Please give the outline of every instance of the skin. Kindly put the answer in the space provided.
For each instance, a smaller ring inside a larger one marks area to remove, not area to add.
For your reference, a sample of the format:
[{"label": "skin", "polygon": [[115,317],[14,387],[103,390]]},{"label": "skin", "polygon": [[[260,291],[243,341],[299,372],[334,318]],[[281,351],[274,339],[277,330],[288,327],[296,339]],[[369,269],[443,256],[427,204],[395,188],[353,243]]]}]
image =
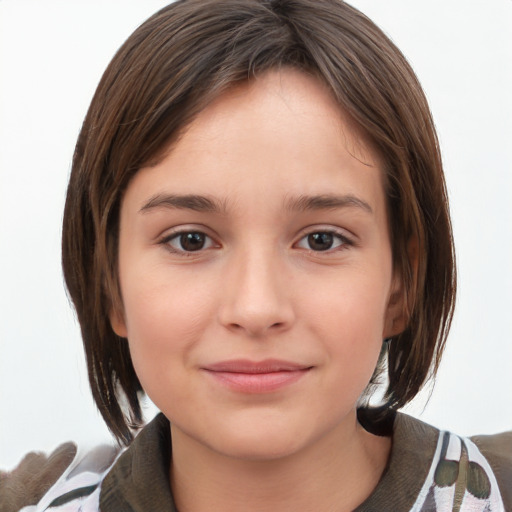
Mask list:
[{"label": "skin", "polygon": [[[227,91],[198,115],[162,161],[139,171],[128,187],[120,210],[119,273],[123,310],[111,313],[112,325],[117,334],[127,338],[136,371],[147,394],[171,421],[172,449],[171,483],[179,511],[234,510],[352,510],[373,491],[389,458],[391,440],[367,433],[356,421],[356,405],[374,370],[383,339],[403,330],[402,285],[393,272],[383,180],[378,159],[344,115],[328,91],[318,80],[293,69],[270,72]],[[273,390],[233,389],[209,369],[216,363],[241,359],[257,363],[274,358],[299,365],[298,378]],[[187,195],[205,196],[209,201],[175,199]],[[188,244],[185,233],[203,233],[189,236],[196,243]]]}]

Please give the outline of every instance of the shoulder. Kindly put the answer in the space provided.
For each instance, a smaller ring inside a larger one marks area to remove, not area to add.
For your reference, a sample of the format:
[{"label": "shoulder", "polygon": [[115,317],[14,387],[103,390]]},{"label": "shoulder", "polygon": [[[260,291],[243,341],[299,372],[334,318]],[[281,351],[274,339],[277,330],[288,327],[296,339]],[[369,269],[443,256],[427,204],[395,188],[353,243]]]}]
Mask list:
[{"label": "shoulder", "polygon": [[503,499],[511,511],[512,509],[512,431],[492,435],[487,435],[475,436],[470,438],[475,445],[488,462],[496,478],[502,493]]},{"label": "shoulder", "polygon": [[57,512],[64,506],[66,511],[82,510],[89,512],[96,511],[102,481],[115,461],[120,451],[117,447],[106,445],[99,446],[91,450],[85,451],[78,450],[74,443],[64,443],[48,456],[41,453],[29,453],[12,472],[0,472],[0,512],[38,512],[50,507]]},{"label": "shoulder", "polygon": [[[435,433],[435,442],[427,442],[433,448],[433,455],[429,456],[429,468],[424,478],[422,487],[417,496],[415,506],[410,510],[452,510],[452,508],[463,511],[481,510],[500,512],[512,509],[512,432],[489,436],[463,437],[447,431],[440,431],[413,418],[401,415],[397,418],[403,432],[395,440],[399,443],[404,440],[410,449],[414,449],[414,445],[421,450],[425,443],[427,433]],[[404,426],[410,432],[405,436],[403,430]]]}]

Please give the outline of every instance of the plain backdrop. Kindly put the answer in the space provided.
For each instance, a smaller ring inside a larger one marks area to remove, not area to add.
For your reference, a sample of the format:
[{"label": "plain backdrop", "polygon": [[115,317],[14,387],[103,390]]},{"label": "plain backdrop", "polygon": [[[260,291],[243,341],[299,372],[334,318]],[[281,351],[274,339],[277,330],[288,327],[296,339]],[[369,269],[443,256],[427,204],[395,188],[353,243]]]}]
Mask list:
[{"label": "plain backdrop", "polygon": [[[52,0],[0,0],[0,467],[11,469],[27,450],[51,450],[69,438],[86,447],[110,439],[90,397],[77,323],[66,298],[60,266],[60,236],[63,202],[74,144],[83,118],[101,74],[117,48],[142,21],[167,2],[160,0]],[[428,390],[406,410],[430,423],[462,434],[489,433],[512,428],[512,0],[385,0],[353,0],[353,4],[379,24],[409,58],[426,91],[439,131],[451,204],[460,278],[457,311],[441,370],[427,406]]]}]

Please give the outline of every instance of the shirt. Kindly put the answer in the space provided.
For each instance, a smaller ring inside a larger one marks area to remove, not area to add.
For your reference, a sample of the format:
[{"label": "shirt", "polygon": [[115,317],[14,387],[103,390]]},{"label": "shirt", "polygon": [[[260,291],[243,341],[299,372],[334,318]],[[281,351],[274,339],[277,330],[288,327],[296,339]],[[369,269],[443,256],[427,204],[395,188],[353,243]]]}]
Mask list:
[{"label": "shirt", "polygon": [[[512,432],[495,435],[466,438],[437,429],[405,414],[397,413],[392,424],[393,441],[389,462],[378,485],[371,494],[354,512],[501,512],[512,511]],[[25,496],[23,504],[13,496],[12,475],[3,474],[0,480],[0,512],[99,512],[145,512],[162,511],[177,512],[170,485],[169,471],[172,454],[169,421],[161,413],[137,435],[130,447],[120,450],[107,446],[82,454],[71,444],[64,445],[67,450],[60,449],[71,461],[43,496]],[[54,455],[53,466],[59,464]],[[24,488],[18,486],[18,492]]]}]

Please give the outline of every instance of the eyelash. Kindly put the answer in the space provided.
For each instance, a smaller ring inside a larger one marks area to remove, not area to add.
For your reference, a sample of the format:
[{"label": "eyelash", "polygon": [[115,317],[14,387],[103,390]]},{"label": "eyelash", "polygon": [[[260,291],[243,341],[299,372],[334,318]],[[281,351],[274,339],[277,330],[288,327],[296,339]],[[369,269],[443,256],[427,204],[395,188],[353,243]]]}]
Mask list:
[{"label": "eyelash", "polygon": [[303,247],[303,249],[316,254],[321,253],[330,254],[344,250],[354,245],[355,245],[353,241],[343,233],[332,229],[318,229],[316,230],[309,231],[302,236],[299,241],[294,244],[294,246],[298,246],[298,244],[304,240],[306,240],[310,237],[317,235],[327,235],[333,238],[333,243],[337,243],[335,241],[337,238],[338,244],[333,247],[330,247],[324,250],[316,250],[309,247]]},{"label": "eyelash", "polygon": [[[190,229],[177,231],[167,235],[161,239],[158,243],[165,246],[170,252],[188,257],[192,256],[196,253],[200,253],[215,246],[215,243],[211,237],[202,231]],[[304,240],[316,235],[327,235],[333,237],[333,244],[337,238],[338,244],[333,247],[330,247],[324,250],[316,250],[309,247],[302,247],[302,249],[312,253],[324,253],[329,254],[340,251],[345,250],[350,247],[355,245],[354,241],[344,234],[332,229],[317,229],[305,233],[294,245],[295,248]],[[204,237],[208,246],[206,247],[203,246],[196,250],[185,250],[180,242],[181,248],[176,248],[171,245],[171,241],[178,240],[185,235],[198,235]]]},{"label": "eyelash", "polygon": [[[200,253],[207,249],[212,248],[215,244],[212,238],[202,231],[198,230],[189,229],[187,230],[182,230],[178,231],[168,234],[161,239],[158,243],[165,246],[169,251],[173,253],[178,254],[185,256],[191,256],[196,253]],[[201,247],[197,250],[187,250],[183,248],[176,248],[171,245],[172,240],[178,240],[185,235],[198,235],[203,237],[210,242],[208,247]]]}]

